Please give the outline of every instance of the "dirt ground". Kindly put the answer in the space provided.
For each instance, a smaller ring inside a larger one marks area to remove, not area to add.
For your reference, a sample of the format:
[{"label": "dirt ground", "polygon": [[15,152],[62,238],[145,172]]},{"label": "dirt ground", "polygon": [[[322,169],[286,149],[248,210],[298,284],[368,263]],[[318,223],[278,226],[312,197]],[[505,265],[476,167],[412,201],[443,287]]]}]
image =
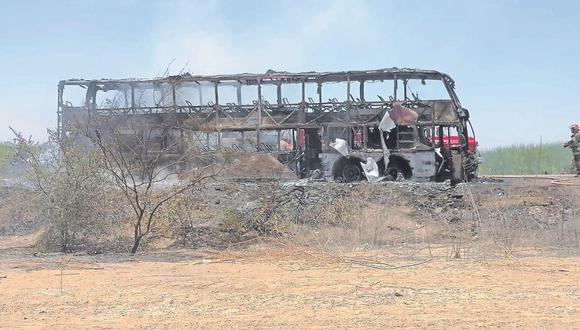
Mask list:
[{"label": "dirt ground", "polygon": [[[379,269],[353,262],[333,262],[304,251],[276,246],[263,246],[258,250],[215,254],[203,251],[178,253],[174,251],[142,257],[85,257],[41,256],[34,258],[5,258],[1,265],[4,278],[0,279],[0,328],[83,328],[87,327],[112,328],[390,328],[398,327],[441,328],[513,327],[520,328],[574,328],[580,324],[580,257],[542,257],[535,253],[524,257],[471,261],[421,256],[409,260],[375,251],[367,251],[363,255],[399,268]],[[408,265],[428,261],[415,266]]]},{"label": "dirt ground", "polygon": [[[471,187],[483,220],[488,222],[500,212],[513,209],[506,217],[510,224],[516,220],[532,233],[549,231],[555,234],[554,239],[522,240],[517,228],[506,226],[497,228],[518,244],[510,246],[509,255],[503,255],[505,242],[486,233],[486,239],[467,236],[470,241],[462,241],[461,258],[454,258],[449,250],[459,243],[456,236],[431,235],[415,244],[399,238],[419,228],[423,229],[433,225],[428,219],[456,210],[455,192],[447,192],[446,186],[403,186],[395,191],[386,185],[378,196],[414,200],[394,216],[383,234],[393,238],[381,246],[367,245],[368,240],[352,240],[357,244],[338,250],[283,240],[261,240],[223,250],[211,248],[147,250],[138,255],[120,254],[83,255],[42,253],[34,248],[35,234],[0,236],[0,328],[257,328],[565,328],[580,328],[580,256],[575,228],[576,206],[567,204],[565,197],[575,199],[580,189],[573,181],[564,181],[565,185],[558,185],[547,179],[528,180],[514,179],[501,183],[487,183]],[[340,189],[338,185],[314,187],[320,190]],[[321,231],[310,229],[311,235],[322,235]],[[557,219],[566,219],[567,226],[560,225]],[[493,252],[488,251],[490,243],[496,247]]]}]

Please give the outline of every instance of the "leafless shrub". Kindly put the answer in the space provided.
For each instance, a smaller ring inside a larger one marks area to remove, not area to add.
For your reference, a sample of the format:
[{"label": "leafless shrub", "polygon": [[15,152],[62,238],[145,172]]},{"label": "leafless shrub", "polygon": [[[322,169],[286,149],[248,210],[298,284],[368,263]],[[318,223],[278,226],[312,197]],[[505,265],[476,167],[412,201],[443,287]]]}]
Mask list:
[{"label": "leafless shrub", "polygon": [[560,218],[558,222],[557,228],[551,239],[556,242],[561,247],[580,247],[580,220],[577,203],[574,199],[568,200],[564,199],[560,201],[562,204],[560,207]]},{"label": "leafless shrub", "polygon": [[572,195],[558,191],[552,192],[557,195],[554,200],[532,194],[528,191],[513,191],[509,189],[499,189],[490,192],[493,197],[488,198],[481,212],[481,226],[478,231],[479,241],[482,246],[482,253],[498,253],[512,258],[517,252],[529,249],[559,248],[566,246],[575,246],[575,203]]},{"label": "leafless shrub", "polygon": [[172,118],[158,126],[134,117],[116,118],[107,117],[102,119],[95,131],[81,131],[93,144],[100,155],[98,165],[108,173],[117,189],[121,191],[125,202],[133,211],[133,245],[130,253],[136,253],[142,240],[154,230],[157,212],[165,204],[174,198],[190,190],[205,180],[215,175],[215,167],[212,167],[213,159],[206,155],[201,154],[194,146],[187,146],[185,139],[176,139],[172,134],[175,123]]},{"label": "leafless shrub", "polygon": [[318,206],[320,209],[319,217],[310,219],[309,223],[327,224],[335,226],[352,226],[355,219],[360,213],[360,205],[358,205],[349,199],[333,196],[333,198],[328,202]]},{"label": "leafless shrub", "polygon": [[254,231],[259,235],[263,235],[280,237],[288,235],[287,226],[289,218],[283,207],[292,201],[293,191],[287,192],[273,184],[271,185],[265,185],[258,194],[255,202],[247,206],[241,213],[243,220],[245,229]]},{"label": "leafless shrub", "polygon": [[191,234],[200,220],[195,215],[195,210],[190,208],[192,205],[190,204],[187,194],[182,196],[178,196],[168,202],[159,210],[159,217],[166,220],[167,224],[165,226],[167,229],[165,234],[169,236],[175,236],[183,247],[187,246],[190,240]]},{"label": "leafless shrub", "polygon": [[459,214],[448,218],[441,222],[443,228],[443,233],[448,243],[447,252],[447,257],[453,259],[468,259],[471,245],[474,238],[474,233],[473,228],[475,223],[472,217],[473,214],[468,210],[460,210]]},{"label": "leafless shrub", "polygon": [[[244,236],[252,235],[276,237],[286,237],[293,234],[293,230],[290,228],[292,224],[304,224],[322,213],[319,209],[317,213],[308,214],[303,199],[304,190],[302,187],[282,188],[276,183],[270,184],[261,184],[258,189],[248,192],[248,196],[249,201],[241,207],[237,208],[225,208],[221,214],[223,221],[222,228],[224,232],[229,233],[232,239],[240,239]],[[314,221],[308,224],[314,225]]]}]

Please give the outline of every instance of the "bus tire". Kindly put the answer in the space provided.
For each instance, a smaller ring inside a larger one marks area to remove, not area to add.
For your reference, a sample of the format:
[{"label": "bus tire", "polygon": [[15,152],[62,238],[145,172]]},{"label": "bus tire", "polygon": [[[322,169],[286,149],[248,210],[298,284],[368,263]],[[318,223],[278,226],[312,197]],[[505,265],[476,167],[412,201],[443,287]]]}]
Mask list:
[{"label": "bus tire", "polygon": [[364,173],[360,164],[360,159],[356,158],[349,158],[343,157],[337,160],[333,166],[333,174],[335,179],[344,182],[351,182],[360,181],[365,179]]},{"label": "bus tire", "polygon": [[361,181],[364,178],[363,171],[360,165],[355,163],[356,162],[346,162],[342,169],[342,177],[344,181],[349,182]]}]

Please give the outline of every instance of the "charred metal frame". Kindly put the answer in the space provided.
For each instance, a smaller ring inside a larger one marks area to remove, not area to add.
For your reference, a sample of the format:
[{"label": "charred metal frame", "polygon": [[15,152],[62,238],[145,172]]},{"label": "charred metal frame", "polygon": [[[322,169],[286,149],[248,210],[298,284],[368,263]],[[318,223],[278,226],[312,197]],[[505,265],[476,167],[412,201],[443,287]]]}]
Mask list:
[{"label": "charred metal frame", "polygon": [[[261,143],[261,132],[267,130],[290,130],[338,127],[347,128],[362,127],[364,136],[364,151],[367,151],[366,128],[377,126],[385,112],[390,110],[400,94],[398,81],[402,82],[403,96],[402,101],[415,108],[431,108],[432,104],[425,104],[408,97],[407,82],[411,79],[442,81],[449,95],[451,107],[455,115],[447,118],[435,116],[421,119],[416,124],[422,127],[431,127],[432,141],[435,141],[436,127],[455,127],[467,137],[469,114],[461,105],[454,90],[455,84],[452,78],[441,72],[430,70],[389,68],[369,71],[314,72],[295,73],[270,71],[264,74],[211,75],[207,76],[186,74],[155,79],[106,79],[92,80],[74,79],[60,81],[58,85],[58,134],[67,134],[73,127],[79,113],[87,117],[125,115],[151,117],[173,116],[178,119],[181,137],[184,130],[217,132],[219,145],[221,132],[234,131],[242,132],[255,131],[257,146]],[[365,83],[373,81],[393,81],[393,98],[386,100],[379,96],[379,102],[365,99]],[[111,90],[123,93],[122,103],[107,107],[97,103],[97,92]],[[333,99],[323,100],[323,91],[326,85],[333,83],[346,83],[346,93],[343,100]],[[64,99],[65,88],[76,86],[86,89],[84,104],[75,106]],[[283,93],[283,85],[298,84],[302,93],[300,102],[290,103]],[[230,86],[236,89],[236,102],[223,102],[219,91],[221,86]],[[246,86],[256,86],[257,97],[251,103],[243,102],[242,88]],[[263,99],[262,88],[273,85],[276,89],[276,103],[271,103]],[[152,90],[153,102],[144,103],[139,100],[139,94],[145,90]],[[310,83],[316,86],[318,96],[317,100],[307,97],[306,88]],[[178,94],[186,87],[199,93],[180,98]],[[213,88],[213,100],[203,99],[203,90],[209,88]],[[359,83],[358,99],[352,95],[353,83]],[[163,96],[157,101],[154,96],[156,92]]]}]

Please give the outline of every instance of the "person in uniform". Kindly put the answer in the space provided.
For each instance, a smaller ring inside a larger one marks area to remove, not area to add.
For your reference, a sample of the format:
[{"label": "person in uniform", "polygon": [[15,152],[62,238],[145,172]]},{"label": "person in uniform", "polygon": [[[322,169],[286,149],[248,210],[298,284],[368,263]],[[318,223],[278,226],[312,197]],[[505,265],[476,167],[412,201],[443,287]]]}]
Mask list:
[{"label": "person in uniform", "polygon": [[580,124],[573,124],[569,126],[572,134],[570,141],[566,142],[563,146],[572,150],[574,158],[574,162],[576,169],[576,177],[580,177]]}]

